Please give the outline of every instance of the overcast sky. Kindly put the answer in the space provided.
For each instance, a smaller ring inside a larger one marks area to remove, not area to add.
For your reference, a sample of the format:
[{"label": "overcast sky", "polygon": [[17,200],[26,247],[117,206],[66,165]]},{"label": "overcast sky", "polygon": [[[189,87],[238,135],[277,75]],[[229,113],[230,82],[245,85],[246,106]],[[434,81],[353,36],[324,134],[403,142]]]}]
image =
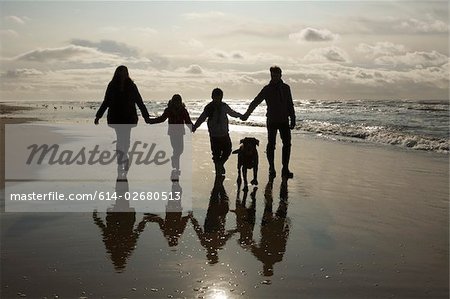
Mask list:
[{"label": "overcast sky", "polygon": [[448,1],[398,2],[385,1],[371,2],[358,1],[310,2],[139,2],[8,2],[0,1],[1,21],[0,25],[1,49],[0,56],[1,100],[102,100],[108,82],[117,66],[123,64],[129,67],[130,75],[146,100],[170,98],[174,93],[181,93],[184,99],[209,99],[212,88],[220,87],[224,90],[225,98],[252,99],[269,80],[269,67],[275,64],[283,68],[283,80],[290,85],[295,99],[447,99],[449,78],[448,59]]}]

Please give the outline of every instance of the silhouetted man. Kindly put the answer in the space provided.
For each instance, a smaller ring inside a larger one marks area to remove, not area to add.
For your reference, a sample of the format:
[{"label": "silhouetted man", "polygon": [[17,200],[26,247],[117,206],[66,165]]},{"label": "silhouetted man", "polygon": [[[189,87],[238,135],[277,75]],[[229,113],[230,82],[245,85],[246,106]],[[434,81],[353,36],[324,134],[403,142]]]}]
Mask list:
[{"label": "silhouetted man", "polygon": [[283,143],[282,152],[282,177],[288,178],[292,178],[293,174],[289,169],[289,164],[291,148],[291,131],[295,126],[296,121],[294,107],[290,87],[281,80],[282,72],[278,66],[272,66],[270,69],[271,79],[270,83],[264,87],[251,103],[247,111],[241,119],[245,121],[259,104],[265,99],[267,107],[267,121],[268,141],[266,151],[269,167],[269,177],[273,179],[276,175],[274,163],[274,157],[277,132],[278,130]]}]

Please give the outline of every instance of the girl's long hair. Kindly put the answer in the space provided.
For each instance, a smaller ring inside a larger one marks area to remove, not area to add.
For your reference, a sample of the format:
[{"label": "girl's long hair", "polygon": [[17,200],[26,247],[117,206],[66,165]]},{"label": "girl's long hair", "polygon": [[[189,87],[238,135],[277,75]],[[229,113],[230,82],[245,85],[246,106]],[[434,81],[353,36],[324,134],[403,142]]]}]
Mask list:
[{"label": "girl's long hair", "polygon": [[172,98],[168,103],[168,108],[175,113],[177,113],[182,110],[181,109],[185,107],[184,103],[182,102],[182,98],[179,94],[175,94]]}]

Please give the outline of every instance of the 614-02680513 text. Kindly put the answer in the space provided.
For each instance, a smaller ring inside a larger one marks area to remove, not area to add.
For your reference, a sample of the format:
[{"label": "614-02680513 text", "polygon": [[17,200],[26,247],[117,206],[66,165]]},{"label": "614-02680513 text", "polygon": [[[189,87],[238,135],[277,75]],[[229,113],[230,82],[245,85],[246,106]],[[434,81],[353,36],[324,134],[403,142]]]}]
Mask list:
[{"label": "614-02680513 text", "polygon": [[59,192],[55,192],[42,193],[30,192],[32,193],[10,193],[10,201],[97,201],[95,200],[104,201],[126,200],[129,201],[164,201],[181,200],[181,192],[175,191],[157,191],[127,192],[123,193],[96,191],[93,193],[72,193],[66,194]]}]

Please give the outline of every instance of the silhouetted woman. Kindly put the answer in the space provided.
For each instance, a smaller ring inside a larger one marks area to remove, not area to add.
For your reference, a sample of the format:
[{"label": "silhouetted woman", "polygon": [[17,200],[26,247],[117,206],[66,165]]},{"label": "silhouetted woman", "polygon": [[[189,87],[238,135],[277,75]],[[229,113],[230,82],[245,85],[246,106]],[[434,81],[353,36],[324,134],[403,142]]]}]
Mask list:
[{"label": "silhouetted woman", "polygon": [[192,122],[189,114],[182,101],[182,97],[178,94],[174,94],[172,98],[168,103],[167,107],[161,116],[149,120],[149,124],[162,123],[168,119],[169,127],[168,132],[173,150],[172,160],[173,174],[176,176],[180,174],[180,157],[183,152],[184,148],[184,137],[185,133],[184,124],[189,125],[189,128],[192,129]]},{"label": "silhouetted woman", "polygon": [[130,140],[131,128],[137,125],[138,119],[136,105],[138,106],[144,119],[148,122],[149,118],[149,114],[144,104],[141,96],[135,83],[131,80],[126,66],[121,65],[116,69],[113,77],[107,88],[104,99],[96,115],[94,123],[97,125],[104,113],[108,108],[107,119],[108,125],[115,129],[117,137],[116,149],[117,153],[118,172],[119,176],[125,177],[129,167],[128,155],[128,151],[130,144]]}]

